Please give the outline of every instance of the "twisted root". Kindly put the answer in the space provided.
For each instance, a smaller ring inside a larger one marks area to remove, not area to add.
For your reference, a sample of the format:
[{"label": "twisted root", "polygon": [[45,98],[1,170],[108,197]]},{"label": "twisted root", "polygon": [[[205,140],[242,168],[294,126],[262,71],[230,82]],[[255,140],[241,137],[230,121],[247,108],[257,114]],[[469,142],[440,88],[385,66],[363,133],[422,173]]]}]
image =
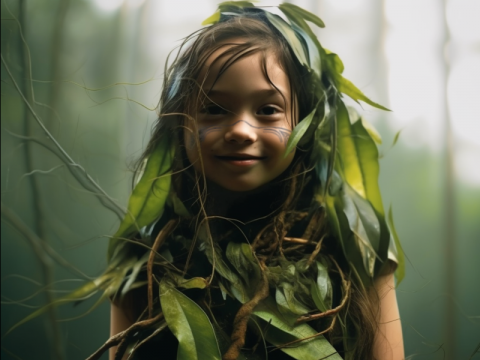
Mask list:
[{"label": "twisted root", "polygon": [[223,356],[223,360],[235,360],[238,358],[241,348],[244,346],[248,320],[257,304],[269,295],[269,291],[268,280],[265,269],[266,269],[264,262],[261,262],[262,280],[258,287],[257,291],[251,300],[241,306],[234,319],[232,336],[231,337],[232,343],[227,351]]},{"label": "twisted root", "polygon": [[156,238],[152,247],[147,264],[148,291],[148,304],[149,318],[153,317],[152,316],[153,310],[153,265],[155,257],[159,249],[167,237],[171,232],[176,224],[177,224],[177,220],[170,220],[159,233]]}]

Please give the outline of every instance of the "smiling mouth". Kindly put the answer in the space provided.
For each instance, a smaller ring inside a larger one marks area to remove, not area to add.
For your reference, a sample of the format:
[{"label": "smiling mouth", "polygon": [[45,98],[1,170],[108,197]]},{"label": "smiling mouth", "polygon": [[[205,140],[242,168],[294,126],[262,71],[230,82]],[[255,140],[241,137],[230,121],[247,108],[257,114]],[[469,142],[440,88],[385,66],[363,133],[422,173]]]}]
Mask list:
[{"label": "smiling mouth", "polygon": [[262,160],[266,159],[266,157],[248,156],[216,156],[216,158],[226,161],[247,161],[258,160]]}]

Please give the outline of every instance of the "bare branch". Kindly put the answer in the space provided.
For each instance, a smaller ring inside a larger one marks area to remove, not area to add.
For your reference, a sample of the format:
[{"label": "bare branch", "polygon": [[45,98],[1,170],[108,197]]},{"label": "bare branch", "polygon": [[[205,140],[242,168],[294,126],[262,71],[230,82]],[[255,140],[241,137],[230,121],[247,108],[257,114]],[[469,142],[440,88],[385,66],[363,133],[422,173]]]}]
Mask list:
[{"label": "bare branch", "polygon": [[53,142],[56,155],[70,168],[72,173],[78,182],[86,189],[95,194],[101,203],[116,214],[121,221],[126,211],[110,197],[90,175],[86,171],[82,166],[76,163],[57,141],[45,126],[28,101],[25,97],[19,86],[13,76],[7,64],[2,55],[0,55],[2,63],[19,94],[36,121],[45,133],[48,138]]},{"label": "bare branch", "polygon": [[109,338],[105,344],[100,347],[96,352],[85,360],[98,360],[103,354],[106,351],[110,348],[119,345],[123,341],[140,330],[148,327],[154,324],[159,321],[163,318],[163,313],[160,313],[153,318],[141,321],[135,323],[127,329]]}]

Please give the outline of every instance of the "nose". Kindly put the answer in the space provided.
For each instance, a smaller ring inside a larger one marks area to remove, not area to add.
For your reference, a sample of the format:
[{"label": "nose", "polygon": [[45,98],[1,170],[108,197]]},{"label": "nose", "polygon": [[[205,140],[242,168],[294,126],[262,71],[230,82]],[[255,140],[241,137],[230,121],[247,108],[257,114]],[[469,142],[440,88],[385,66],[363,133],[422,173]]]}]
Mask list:
[{"label": "nose", "polygon": [[254,143],[257,139],[257,128],[245,120],[237,120],[227,127],[224,136],[226,142],[231,143],[243,144],[246,143]]}]

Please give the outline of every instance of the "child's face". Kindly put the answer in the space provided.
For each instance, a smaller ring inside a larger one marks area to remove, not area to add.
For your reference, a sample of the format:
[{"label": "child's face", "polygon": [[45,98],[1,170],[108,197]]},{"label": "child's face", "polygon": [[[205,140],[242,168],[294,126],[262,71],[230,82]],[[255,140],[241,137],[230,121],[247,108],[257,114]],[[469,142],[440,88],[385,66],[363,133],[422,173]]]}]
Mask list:
[{"label": "child's face", "polygon": [[[255,189],[271,181],[287,169],[294,157],[294,151],[284,157],[287,142],[292,129],[291,109],[292,109],[289,79],[277,62],[273,55],[267,55],[266,66],[268,75],[275,88],[266,78],[262,70],[262,58],[260,53],[255,53],[237,61],[226,70],[214,84],[215,77],[224,60],[219,61],[213,65],[203,86],[203,90],[208,96],[195,114],[200,140],[201,160],[192,133],[194,126],[188,126],[185,135],[186,152],[189,160],[197,171],[202,172],[201,161],[207,178],[226,189],[234,191],[247,191]],[[224,50],[218,50],[207,62],[207,67]]]}]

